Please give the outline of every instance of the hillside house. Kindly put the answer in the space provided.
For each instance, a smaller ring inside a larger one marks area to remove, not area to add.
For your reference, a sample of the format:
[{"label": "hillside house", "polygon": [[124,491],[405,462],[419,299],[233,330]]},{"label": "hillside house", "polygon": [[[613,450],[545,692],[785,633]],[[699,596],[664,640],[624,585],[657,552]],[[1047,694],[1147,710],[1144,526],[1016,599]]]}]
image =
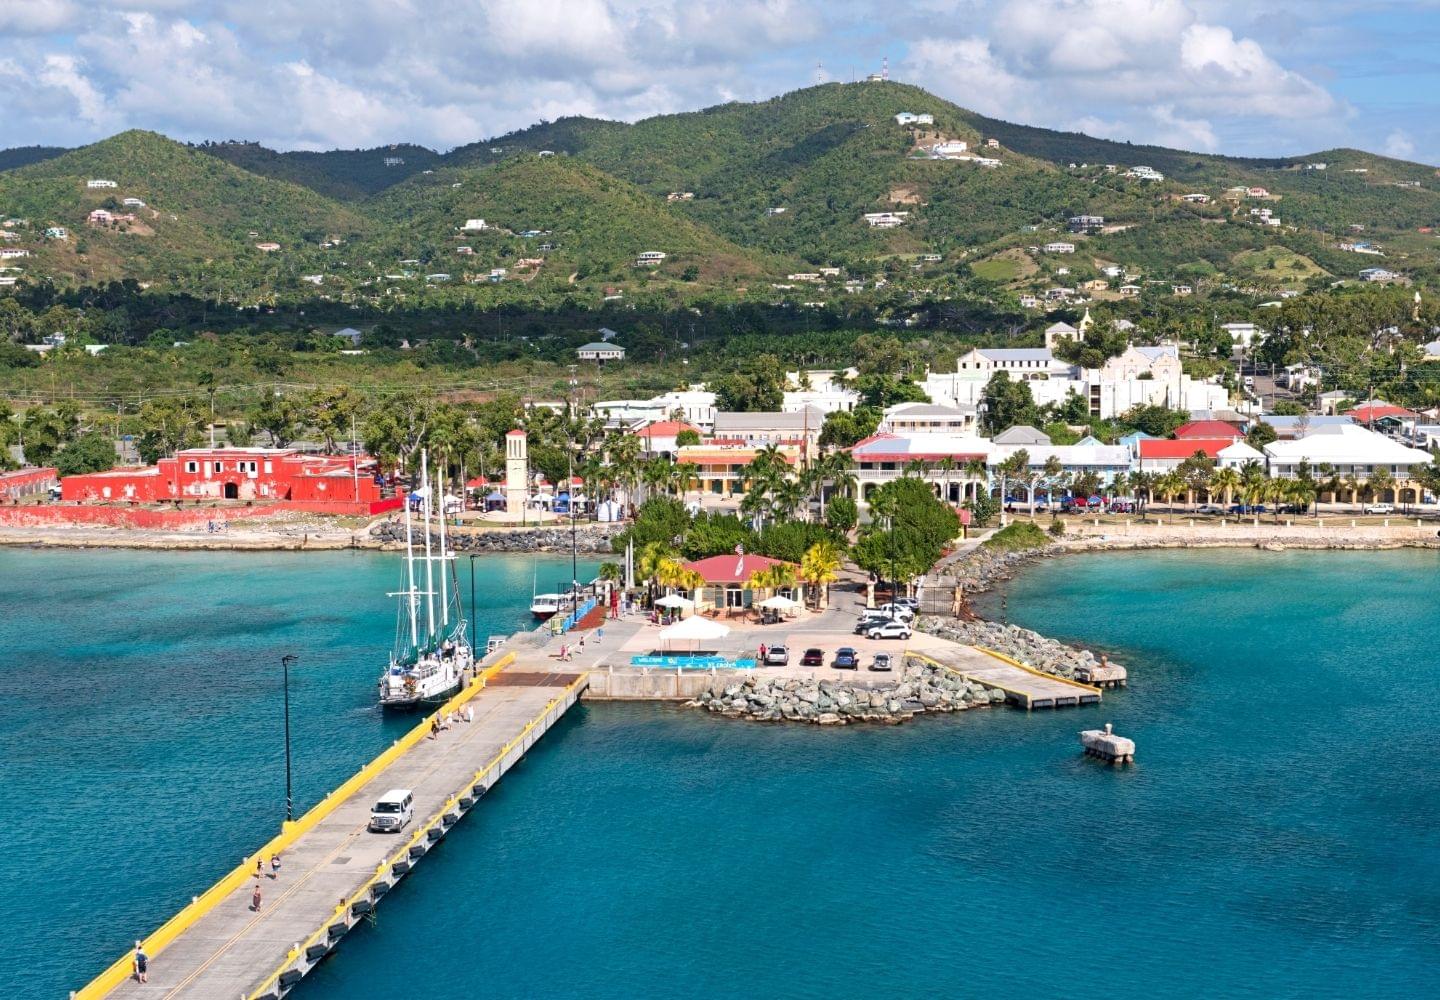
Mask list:
[{"label": "hillside house", "polygon": [[583,361],[592,361],[603,364],[608,361],[622,361],[625,356],[625,349],[617,343],[600,341],[585,344],[577,349],[577,357]]},{"label": "hillside house", "polygon": [[403,157],[393,156],[388,156],[383,158],[383,165],[386,167],[395,167],[404,165],[405,161]]},{"label": "hillside house", "polygon": [[1122,176],[1127,178],[1140,180],[1144,182],[1156,182],[1163,181],[1165,175],[1148,166],[1142,165],[1136,165],[1127,170]]},{"label": "hillside house", "polygon": [[345,339],[353,347],[359,348],[363,336],[361,331],[352,327],[346,327],[334,332],[332,336]]},{"label": "hillside house", "polygon": [[281,250],[280,243],[271,241],[263,241],[255,244],[255,248],[263,252],[275,252]]},{"label": "hillside house", "polygon": [[141,199],[134,197],[127,197],[122,200],[122,207],[134,209],[146,207],[146,203]]},{"label": "hillside house", "polygon": [[1084,337],[1081,330],[1065,322],[1061,321],[1053,324],[1045,330],[1045,345],[1047,350],[1053,350],[1063,341],[1082,341]]},{"label": "hillside house", "polygon": [[1062,254],[1073,254],[1077,248],[1074,243],[1062,241],[1054,241],[1045,244],[1042,248],[1045,253]]},{"label": "hillside house", "polygon": [[28,249],[15,247],[5,247],[0,249],[0,259],[17,259],[27,257],[31,254]]},{"label": "hillside house", "polygon": [[68,230],[64,227],[49,227],[44,230],[44,235],[47,239],[64,240],[68,240]]},{"label": "hillside house", "polygon": [[1188,284],[1176,284],[1171,286],[1171,293],[1176,296],[1188,296],[1193,294],[1193,287]]},{"label": "hillside house", "polygon": [[962,140],[946,140],[935,144],[929,148],[931,158],[946,159],[958,159],[966,156],[968,152],[968,143]]},{"label": "hillside house", "polygon": [[1270,198],[1270,192],[1264,187],[1253,186],[1246,188],[1245,193],[1248,198]]},{"label": "hillside house", "polygon": [[1093,279],[1087,281],[1081,282],[1079,286],[1080,290],[1093,293],[1107,291],[1109,287],[1109,282],[1104,279]]},{"label": "hillside house", "polygon": [[673,191],[667,194],[667,202],[689,201],[694,199],[694,193],[689,191]]},{"label": "hillside house", "polygon": [[1183,196],[1182,199],[1185,202],[1195,204],[1208,204],[1211,200],[1209,195],[1202,193],[1190,193]]},{"label": "hillside house", "polygon": [[1032,294],[1024,294],[1019,297],[1019,303],[1022,308],[1029,309],[1037,309],[1040,305],[1040,299],[1036,296]]},{"label": "hillside house", "polygon": [[862,216],[863,220],[872,228],[894,228],[903,224],[908,216],[909,212],[879,212],[877,213],[867,213]]},{"label": "hillside house", "polygon": [[486,222],[483,218],[475,218],[473,219],[467,219],[461,227],[462,231],[469,232],[482,232],[489,228]]},{"label": "hillside house", "polygon": [[1360,279],[1367,282],[1389,283],[1400,280],[1401,275],[1396,272],[1383,268],[1375,267],[1363,269],[1359,272]]},{"label": "hillside house", "polygon": [[1124,284],[1119,287],[1118,291],[1122,298],[1135,298],[1140,296],[1142,290],[1139,285],[1131,284]]},{"label": "hillside house", "polygon": [[118,183],[112,180],[106,179],[89,179],[86,183],[87,189],[95,190],[100,189],[114,189],[118,187]]},{"label": "hillside house", "polygon": [[1103,216],[1093,215],[1078,215],[1067,219],[1067,227],[1071,233],[1096,233],[1104,227],[1105,221]]},{"label": "hillside house", "polygon": [[995,138],[988,138],[984,140],[984,147],[991,149],[1000,149],[1000,141]]},{"label": "hillside house", "polygon": [[665,252],[655,251],[646,251],[638,254],[636,258],[636,266],[657,266],[663,262],[668,256]]},{"label": "hillside house", "polygon": [[775,217],[783,214],[788,210],[783,206],[777,206],[766,208],[766,217]]},{"label": "hillside house", "polygon": [[1229,322],[1221,325],[1220,329],[1229,335],[1236,350],[1249,350],[1255,343],[1264,341],[1264,334],[1253,322]]}]

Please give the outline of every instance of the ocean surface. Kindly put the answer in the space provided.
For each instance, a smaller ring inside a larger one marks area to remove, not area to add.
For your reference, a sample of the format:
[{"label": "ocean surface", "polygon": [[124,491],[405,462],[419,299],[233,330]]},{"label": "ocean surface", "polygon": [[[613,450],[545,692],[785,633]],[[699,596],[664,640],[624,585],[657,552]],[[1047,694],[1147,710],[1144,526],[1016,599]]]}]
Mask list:
[{"label": "ocean surface", "polygon": [[[375,553],[207,553],[0,549],[0,777],[6,819],[1,994],[7,998],[57,998],[80,986],[278,830],[286,806],[281,655],[295,654],[290,679],[294,800],[297,816],[413,724],[414,716],[384,714],[376,707],[375,688],[394,638],[400,560]],[[555,590],[572,575],[569,557],[488,556],[476,560],[477,639],[528,627],[533,574],[541,590]],[[469,604],[470,560],[458,561],[462,598]],[[582,579],[598,565],[593,559],[580,563]]]},{"label": "ocean surface", "polygon": [[[661,706],[578,705],[297,992],[299,1000],[410,996],[646,998],[1033,997],[1427,997],[1440,995],[1440,655],[1440,560],[1435,553],[1277,553],[1133,552],[1044,562],[1007,585],[1003,607],[1009,619],[1104,649],[1131,668],[1131,686],[1096,707],[1041,714],[989,709],[890,728],[758,726]],[[54,997],[79,984],[272,831],[283,801],[277,681],[279,654],[295,651],[297,805],[307,805],[392,736],[369,702],[375,648],[389,643],[389,564],[375,556],[0,552],[0,625],[10,697],[0,703],[7,790],[50,822],[12,826],[7,971],[26,970],[6,996]],[[1109,721],[1139,743],[1136,766],[1116,770],[1080,756],[1075,731]],[[522,621],[530,562],[485,561],[494,614]]]}]

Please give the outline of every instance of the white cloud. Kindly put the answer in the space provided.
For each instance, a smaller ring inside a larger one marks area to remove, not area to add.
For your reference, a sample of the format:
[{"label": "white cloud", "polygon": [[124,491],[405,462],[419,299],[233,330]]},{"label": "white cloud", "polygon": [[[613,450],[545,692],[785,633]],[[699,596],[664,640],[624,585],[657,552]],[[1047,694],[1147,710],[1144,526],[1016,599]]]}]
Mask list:
[{"label": "white cloud", "polygon": [[892,74],[985,114],[1060,128],[1091,120],[1114,137],[1217,149],[1232,141],[1334,141],[1351,112],[1314,79],[1275,58],[1274,16],[1282,0],[1073,0],[917,0],[911,5],[862,0],[93,0],[0,0],[0,36],[8,41],[0,67],[0,144],[86,140],[126,126],[154,128],[183,139],[251,138],[290,149],[412,141],[447,147],[570,113],[631,118],[771,95],[812,83],[818,59],[835,80],[876,69],[882,55],[891,55]]},{"label": "white cloud", "polygon": [[1415,142],[1404,129],[1394,129],[1384,140],[1383,151],[1386,156],[1401,159],[1412,159],[1416,151]]}]

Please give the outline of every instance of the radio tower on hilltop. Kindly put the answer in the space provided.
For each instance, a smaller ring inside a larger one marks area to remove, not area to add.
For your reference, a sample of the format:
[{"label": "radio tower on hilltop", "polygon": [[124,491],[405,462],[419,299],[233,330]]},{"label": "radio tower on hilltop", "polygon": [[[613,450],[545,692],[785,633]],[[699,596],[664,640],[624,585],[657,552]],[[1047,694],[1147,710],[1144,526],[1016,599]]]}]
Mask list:
[{"label": "radio tower on hilltop", "polygon": [[888,82],[888,55],[882,58],[882,82]]},{"label": "radio tower on hilltop", "polygon": [[821,62],[817,60],[816,69],[816,84],[819,85],[824,82],[823,73],[823,66]]}]

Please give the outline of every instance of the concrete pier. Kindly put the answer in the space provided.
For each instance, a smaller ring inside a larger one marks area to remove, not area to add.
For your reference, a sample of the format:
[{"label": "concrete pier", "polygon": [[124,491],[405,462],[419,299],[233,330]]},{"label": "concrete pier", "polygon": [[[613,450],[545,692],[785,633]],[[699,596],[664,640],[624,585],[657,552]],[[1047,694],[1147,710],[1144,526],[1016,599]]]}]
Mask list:
[{"label": "concrete pier", "polygon": [[1072,680],[1034,670],[1003,654],[981,647],[952,645],[947,649],[928,649],[925,655],[970,680],[1005,692],[1008,703],[1027,710],[1093,704],[1101,701],[1102,694],[1098,688]]},{"label": "concrete pier", "polygon": [[[276,998],[283,996],[378,903],[578,699],[585,685],[585,674],[559,673],[529,657],[524,665],[508,654],[442,709],[442,716],[458,712],[462,719],[430,738],[428,720],[272,841],[146,939],[149,968],[148,983],[140,984],[130,976],[128,954],[75,997]],[[392,787],[413,789],[416,818],[399,835],[368,832],[370,805]],[[270,878],[270,853],[281,856],[279,875]],[[251,904],[256,884],[262,893],[258,912]],[[254,877],[256,860],[262,861],[263,876]]]}]

